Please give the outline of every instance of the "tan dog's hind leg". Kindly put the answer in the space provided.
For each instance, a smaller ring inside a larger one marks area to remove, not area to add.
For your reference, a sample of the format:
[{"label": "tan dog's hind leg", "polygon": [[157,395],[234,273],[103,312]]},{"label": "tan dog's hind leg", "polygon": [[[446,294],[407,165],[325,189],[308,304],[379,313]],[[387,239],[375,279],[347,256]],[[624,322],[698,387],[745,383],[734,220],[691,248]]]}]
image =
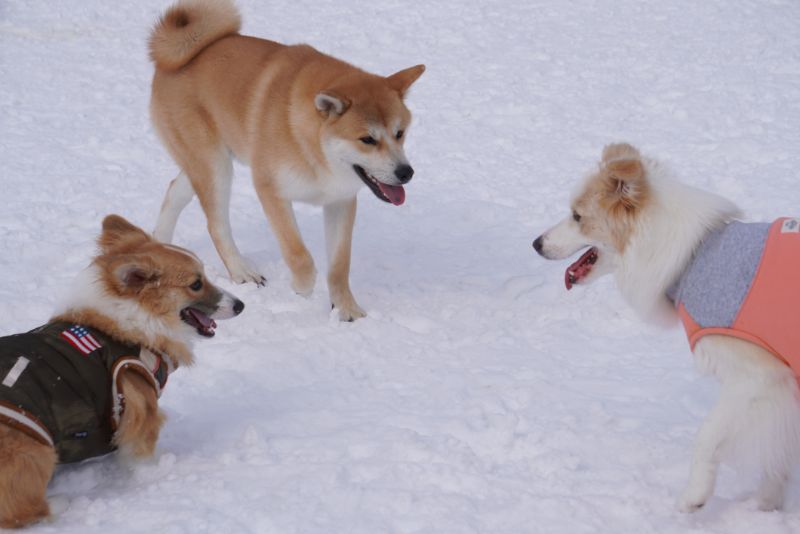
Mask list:
[{"label": "tan dog's hind leg", "polygon": [[48,483],[52,476],[57,460],[54,448],[41,443],[13,428],[0,423],[0,528],[12,528],[21,527],[45,518],[49,515],[49,507],[45,496]]},{"label": "tan dog's hind leg", "polygon": [[170,243],[173,237],[176,224],[179,216],[182,211],[194,197],[194,190],[186,174],[181,172],[176,178],[172,180],[163,201],[157,224],[153,234],[156,239],[165,243]]},{"label": "tan dog's hind leg", "polygon": [[293,275],[292,287],[297,293],[303,296],[309,296],[313,291],[317,274],[312,257],[303,243],[296,221],[291,202],[281,198],[268,186],[259,185],[256,189],[264,211],[268,218],[281,250],[282,255]]},{"label": "tan dog's hind leg", "polygon": [[229,209],[233,171],[230,155],[221,153],[217,150],[213,160],[206,163],[195,161],[184,167],[207,218],[208,229],[213,242],[233,281],[240,283],[254,282],[258,285],[264,285],[266,280],[241,254],[233,239],[229,215]]},{"label": "tan dog's hind leg", "polygon": [[350,290],[349,279],[352,235],[356,212],[356,196],[351,199],[324,206],[325,232],[329,265],[328,274],[328,283],[331,301],[332,305],[339,310],[339,316],[341,321],[352,321],[366,315],[363,309],[357,304]]},{"label": "tan dog's hind leg", "polygon": [[120,449],[121,453],[134,457],[146,457],[152,455],[165,417],[157,405],[157,396],[153,385],[135,371],[127,371],[123,370],[120,379],[120,386],[125,398],[124,410],[119,427],[114,437],[114,442]]}]

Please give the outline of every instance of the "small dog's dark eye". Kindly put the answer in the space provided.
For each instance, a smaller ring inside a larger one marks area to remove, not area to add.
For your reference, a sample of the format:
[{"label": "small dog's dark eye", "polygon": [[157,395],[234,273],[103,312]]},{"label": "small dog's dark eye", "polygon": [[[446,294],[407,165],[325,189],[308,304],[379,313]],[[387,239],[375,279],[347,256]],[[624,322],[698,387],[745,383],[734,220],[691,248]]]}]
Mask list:
[{"label": "small dog's dark eye", "polygon": [[198,291],[202,289],[203,285],[202,279],[198,279],[189,286],[191,290],[196,291]]},{"label": "small dog's dark eye", "polygon": [[572,215],[573,219],[577,222],[580,222],[581,220],[581,215],[576,212],[577,211],[573,211]]},{"label": "small dog's dark eye", "polygon": [[398,139],[398,140],[402,138],[404,134],[404,132],[403,130],[399,130],[396,134],[396,139]]},{"label": "small dog's dark eye", "polygon": [[360,137],[360,141],[365,144],[370,145],[377,145],[377,143],[376,139],[371,136]]}]

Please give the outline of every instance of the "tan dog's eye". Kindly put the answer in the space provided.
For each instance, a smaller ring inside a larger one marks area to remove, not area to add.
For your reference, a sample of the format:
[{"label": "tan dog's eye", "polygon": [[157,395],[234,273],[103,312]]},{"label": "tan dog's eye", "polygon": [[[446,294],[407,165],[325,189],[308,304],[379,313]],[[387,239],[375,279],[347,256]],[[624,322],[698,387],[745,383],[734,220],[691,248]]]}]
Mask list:
[{"label": "tan dog's eye", "polygon": [[203,283],[201,279],[198,279],[189,286],[190,289],[194,291],[200,291],[203,287]]},{"label": "tan dog's eye", "polygon": [[365,144],[370,145],[377,145],[377,140],[371,136],[360,137],[360,141]]},{"label": "tan dog's eye", "polygon": [[572,216],[573,218],[576,222],[580,222],[581,220],[581,215],[577,213],[578,212],[573,210]]},{"label": "tan dog's eye", "polygon": [[399,130],[396,134],[396,139],[398,139],[398,140],[402,138],[404,134],[404,130]]}]

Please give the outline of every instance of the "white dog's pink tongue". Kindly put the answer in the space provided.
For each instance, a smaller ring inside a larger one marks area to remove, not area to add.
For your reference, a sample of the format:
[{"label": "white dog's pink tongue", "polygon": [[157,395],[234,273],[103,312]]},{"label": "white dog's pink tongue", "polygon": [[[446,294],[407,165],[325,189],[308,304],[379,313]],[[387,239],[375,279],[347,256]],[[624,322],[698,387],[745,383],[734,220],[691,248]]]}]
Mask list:
[{"label": "white dog's pink tongue", "polygon": [[397,186],[385,184],[381,182],[377,182],[378,185],[381,191],[389,200],[392,204],[398,206],[403,204],[405,199],[405,192],[403,186]]}]

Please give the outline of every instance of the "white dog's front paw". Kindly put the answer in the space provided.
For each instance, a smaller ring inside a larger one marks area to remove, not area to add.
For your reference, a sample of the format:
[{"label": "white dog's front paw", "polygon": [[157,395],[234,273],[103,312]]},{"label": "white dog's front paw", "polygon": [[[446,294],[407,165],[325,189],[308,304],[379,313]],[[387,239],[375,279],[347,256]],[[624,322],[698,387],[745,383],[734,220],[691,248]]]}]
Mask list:
[{"label": "white dog's front paw", "polygon": [[676,509],[683,513],[692,513],[703,507],[706,503],[709,496],[704,492],[695,491],[691,488],[687,488],[687,489],[676,502]]},{"label": "white dog's front paw", "polygon": [[242,258],[226,263],[231,280],[237,283],[242,284],[252,282],[259,286],[265,286],[267,281],[265,277],[253,266],[248,261]]}]

